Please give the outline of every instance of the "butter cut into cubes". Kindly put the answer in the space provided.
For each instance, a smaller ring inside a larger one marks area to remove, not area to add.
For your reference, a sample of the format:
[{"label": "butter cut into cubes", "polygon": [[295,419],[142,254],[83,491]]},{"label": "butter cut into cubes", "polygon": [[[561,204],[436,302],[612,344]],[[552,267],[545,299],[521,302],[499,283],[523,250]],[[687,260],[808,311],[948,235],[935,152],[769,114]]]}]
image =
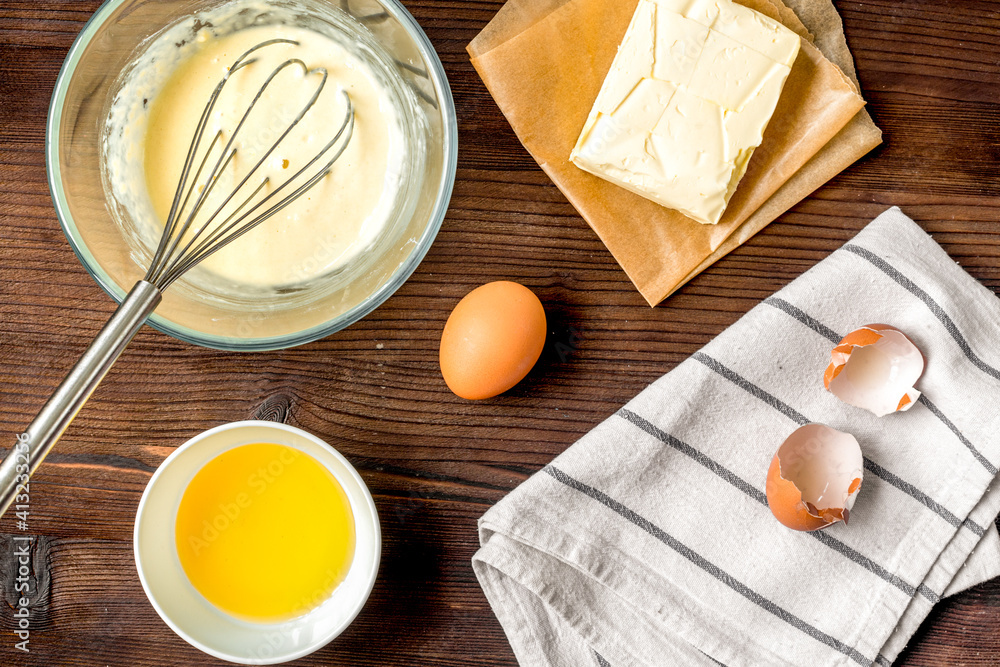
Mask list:
[{"label": "butter cut into cubes", "polygon": [[801,43],[798,35],[772,19],[728,0],[640,0],[628,29],[570,158],[578,167],[705,224],[718,223],[772,115]]}]

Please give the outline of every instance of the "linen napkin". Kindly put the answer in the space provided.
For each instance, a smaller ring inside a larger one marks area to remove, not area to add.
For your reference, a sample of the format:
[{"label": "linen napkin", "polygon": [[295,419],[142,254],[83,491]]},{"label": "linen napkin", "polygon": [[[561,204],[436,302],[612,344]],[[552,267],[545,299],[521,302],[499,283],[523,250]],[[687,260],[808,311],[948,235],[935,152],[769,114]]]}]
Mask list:
[{"label": "linen napkin", "polygon": [[[993,522],[1000,509],[1000,484],[991,488],[1000,460],[1000,300],[960,268],[927,234],[895,207],[882,214],[842,248],[758,306],[701,350],[657,381],[488,511],[479,522],[481,547],[473,559],[474,570],[522,665],[582,666],[587,665],[890,665],[937,600],[1000,573],[1000,540]],[[865,456],[865,477],[849,522],[811,533],[794,532],[779,524],[770,513],[764,492],[767,467],[778,446],[795,428],[816,421],[856,435]],[[881,418],[838,401],[821,383],[832,348],[845,333],[867,323],[887,323],[902,329],[926,355],[926,369],[916,387],[924,393],[913,409]]]}]

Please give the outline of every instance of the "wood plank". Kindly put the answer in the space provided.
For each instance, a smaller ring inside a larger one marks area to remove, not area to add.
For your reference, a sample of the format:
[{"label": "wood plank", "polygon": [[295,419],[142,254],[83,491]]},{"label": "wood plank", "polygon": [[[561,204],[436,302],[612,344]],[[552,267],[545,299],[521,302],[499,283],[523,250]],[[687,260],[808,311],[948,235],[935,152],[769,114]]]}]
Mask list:
[{"label": "wood plank", "polygon": [[[508,666],[517,664],[468,564],[477,546],[476,522],[483,512],[662,374],[670,370],[764,299],[839,247],[888,205],[901,205],[967,270],[994,291],[1000,291],[1000,139],[1000,10],[994,2],[970,0],[838,0],[870,109],[887,142],[686,286],[660,308],[649,309],[598,239],[526,153],[467,60],[464,48],[501,6],[500,0],[404,0],[441,55],[455,95],[460,133],[459,172],[449,213],[436,242],[413,277],[377,311],[348,329],[298,349],[245,355],[196,348],[147,329],[139,334],[32,482],[33,575],[41,588],[32,620],[31,654],[14,650],[11,613],[0,613],[0,665],[224,665],[185,644],[158,618],[139,586],[132,555],[132,523],[142,490],[156,467],[187,438],[221,423],[253,417],[283,420],[329,440],[352,461],[375,495],[386,543],[378,583],[360,618],[331,645],[295,665]],[[113,310],[112,302],[83,270],[59,228],[47,189],[44,161],[45,114],[62,58],[100,0],[21,0],[0,6],[0,371],[1,431],[12,437],[24,428]],[[464,402],[448,392],[438,372],[437,345],[444,322],[456,301],[475,286],[495,279],[514,279],[532,288],[546,305],[551,331],[541,360],[525,381],[499,400]],[[996,579],[938,604],[897,665],[1000,665],[1000,583]],[[0,569],[4,602],[12,606],[11,536],[20,534],[12,516],[0,519]]]}]

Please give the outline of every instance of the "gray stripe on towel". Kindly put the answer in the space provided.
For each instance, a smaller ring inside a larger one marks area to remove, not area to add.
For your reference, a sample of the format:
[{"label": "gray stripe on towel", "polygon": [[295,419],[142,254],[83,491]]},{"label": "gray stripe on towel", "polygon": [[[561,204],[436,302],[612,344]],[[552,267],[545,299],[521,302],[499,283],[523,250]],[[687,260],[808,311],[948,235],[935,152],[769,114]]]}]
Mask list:
[{"label": "gray stripe on towel", "polygon": [[[619,411],[618,415],[653,437],[691,457],[767,508],[766,494],[758,490],[734,473],[712,459],[665,432],[630,410],[624,408]],[[822,531],[813,531],[806,534],[820,542],[876,575],[911,597],[919,591],[928,599],[934,602],[940,599],[933,591],[924,587],[925,591],[921,591],[851,547]],[[698,456],[693,456],[688,452],[696,452]],[[704,461],[709,461],[713,465],[707,465]]]},{"label": "gray stripe on towel", "polygon": [[[708,355],[699,352],[694,354],[693,358],[702,363],[715,372],[740,387],[799,424],[811,423],[811,421],[777,398],[747,380]],[[955,527],[962,525],[962,521],[951,512],[917,488],[866,457],[864,457],[864,467],[875,475],[913,498],[933,511]]]},{"label": "gray stripe on towel", "polygon": [[941,412],[939,408],[927,398],[926,394],[920,394],[918,400],[948,428],[957,436],[960,441],[973,455],[987,471],[992,475],[996,475],[1000,470],[981,454],[956,426]]},{"label": "gray stripe on towel", "polygon": [[985,533],[985,528],[979,525],[967,517],[963,522],[962,525],[981,538]]},{"label": "gray stripe on towel", "polygon": [[952,319],[930,295],[882,258],[864,247],[849,243],[843,246],[844,249],[866,260],[923,302],[942,324],[972,364],[980,370],[996,379],[1000,380],[1000,371],[982,360],[972,349]]},{"label": "gray stripe on towel", "polygon": [[871,667],[873,660],[863,655],[856,649],[825,633],[766,598],[703,557],[636,512],[597,489],[575,479],[553,465],[549,465],[542,469],[557,481],[586,495],[605,506],[644,531],[749,601],[814,639],[847,656],[860,665]]},{"label": "gray stripe on towel", "polygon": [[762,302],[784,312],[809,328],[823,336],[835,344],[839,344],[842,337],[831,329],[806,313],[783,299],[773,296],[767,298]]},{"label": "gray stripe on towel", "polygon": [[[775,297],[770,297],[763,302],[784,312],[821,335],[836,343],[842,340],[840,336],[817,320],[785,300]],[[964,435],[953,422],[944,415],[942,411],[927,398],[925,394],[921,394],[918,400],[922,404],[949,429],[991,475],[997,474],[998,468],[988,461]],[[972,531],[981,536],[985,530],[967,518],[966,523]]]},{"label": "gray stripe on towel", "polygon": [[920,593],[933,604],[935,604],[941,600],[941,596],[936,593],[925,585],[921,583],[918,587],[918,592]]},{"label": "gray stripe on towel", "polygon": [[800,425],[809,424],[810,420],[771,394],[749,381],[711,357],[701,352],[696,352],[691,356],[696,360],[731,382],[785,415]]},{"label": "gray stripe on towel", "polygon": [[910,483],[903,480],[878,464],[865,457],[864,462],[864,468],[899,489],[903,491],[937,514],[950,524],[957,528],[963,525],[963,521],[936,501]]},{"label": "gray stripe on towel", "polygon": [[765,493],[750,484],[721,464],[693,447],[673,436],[663,431],[639,415],[626,408],[622,408],[618,411],[617,415],[664,443],[679,451],[697,462],[747,495],[766,507],[767,501]]}]

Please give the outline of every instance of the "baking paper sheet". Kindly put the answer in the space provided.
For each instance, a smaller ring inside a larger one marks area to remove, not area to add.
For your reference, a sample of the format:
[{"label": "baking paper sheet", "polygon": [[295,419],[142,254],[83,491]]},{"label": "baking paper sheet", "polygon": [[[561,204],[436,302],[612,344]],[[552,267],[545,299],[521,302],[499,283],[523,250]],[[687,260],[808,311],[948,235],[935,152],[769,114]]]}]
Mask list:
[{"label": "baking paper sheet", "polygon": [[[862,109],[864,103],[854,82],[806,38],[761,144],[718,226],[703,225],[581,170],[568,159],[637,4],[637,0],[509,0],[468,48],[473,64],[524,146],[599,236],[651,306],[655,304],[879,143],[880,133]],[[820,6],[830,0],[795,0],[810,23],[799,22],[779,0],[739,0],[743,4],[783,22],[807,38],[812,37],[853,75],[853,67],[836,11],[829,5],[835,19]]]}]

